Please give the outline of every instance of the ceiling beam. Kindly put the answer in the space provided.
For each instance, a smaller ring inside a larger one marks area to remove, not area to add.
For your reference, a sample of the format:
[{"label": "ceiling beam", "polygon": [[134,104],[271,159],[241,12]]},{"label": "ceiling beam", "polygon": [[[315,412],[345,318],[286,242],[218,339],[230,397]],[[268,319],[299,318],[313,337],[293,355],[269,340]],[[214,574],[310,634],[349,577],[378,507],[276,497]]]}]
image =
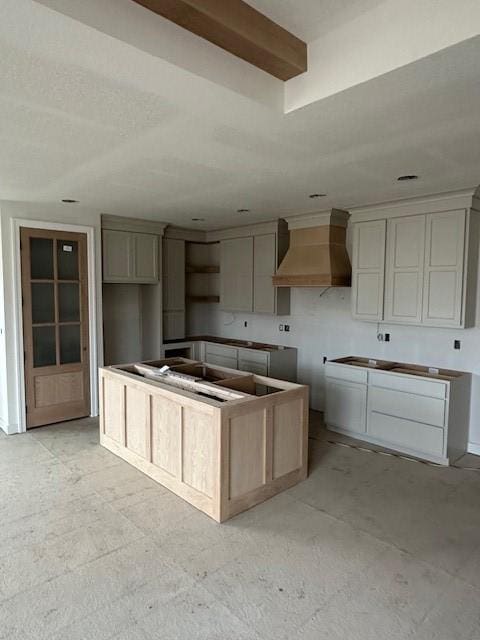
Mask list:
[{"label": "ceiling beam", "polygon": [[133,0],[139,4],[250,63],[272,75],[284,81],[299,75],[307,70],[307,44],[274,22],[242,0]]}]

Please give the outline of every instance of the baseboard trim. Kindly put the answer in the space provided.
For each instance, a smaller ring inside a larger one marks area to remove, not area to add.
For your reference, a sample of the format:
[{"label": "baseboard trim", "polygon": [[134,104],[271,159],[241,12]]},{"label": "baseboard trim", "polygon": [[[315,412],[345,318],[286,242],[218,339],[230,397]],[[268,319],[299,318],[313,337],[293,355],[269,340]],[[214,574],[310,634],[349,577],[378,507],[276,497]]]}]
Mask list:
[{"label": "baseboard trim", "polygon": [[480,456],[480,444],[473,443],[469,442],[467,446],[467,452],[472,454]]},{"label": "baseboard trim", "polygon": [[10,435],[18,434],[19,432],[18,424],[7,424],[4,420],[0,418],[0,428],[5,434]]}]

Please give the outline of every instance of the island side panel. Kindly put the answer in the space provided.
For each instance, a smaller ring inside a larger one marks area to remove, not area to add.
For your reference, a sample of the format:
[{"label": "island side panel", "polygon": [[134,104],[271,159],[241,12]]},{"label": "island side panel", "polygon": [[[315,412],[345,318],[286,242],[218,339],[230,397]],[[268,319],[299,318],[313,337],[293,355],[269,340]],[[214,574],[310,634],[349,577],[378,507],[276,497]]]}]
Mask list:
[{"label": "island side panel", "polygon": [[220,409],[204,403],[194,401],[174,392],[167,391],[141,380],[110,370],[102,369],[100,373],[101,391],[100,444],[216,520],[220,520],[219,491],[217,486],[219,478],[220,420]]},{"label": "island side panel", "polygon": [[235,406],[222,408],[223,417],[222,422],[222,481],[221,520],[223,521],[273,496],[305,479],[308,471],[308,387],[296,387],[281,393],[257,398],[255,404],[242,403]]}]

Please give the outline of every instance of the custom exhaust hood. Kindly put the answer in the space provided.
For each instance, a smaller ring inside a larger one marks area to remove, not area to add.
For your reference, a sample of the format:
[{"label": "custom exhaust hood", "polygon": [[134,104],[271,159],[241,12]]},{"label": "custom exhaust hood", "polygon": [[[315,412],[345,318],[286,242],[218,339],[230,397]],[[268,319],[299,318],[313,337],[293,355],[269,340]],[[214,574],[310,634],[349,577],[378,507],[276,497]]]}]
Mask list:
[{"label": "custom exhaust hood", "polygon": [[289,248],[273,279],[274,286],[281,287],[306,287],[351,286],[351,264],[346,248],[346,231],[349,215],[346,211],[332,209],[331,212],[287,218],[288,227],[290,231],[290,243]]}]

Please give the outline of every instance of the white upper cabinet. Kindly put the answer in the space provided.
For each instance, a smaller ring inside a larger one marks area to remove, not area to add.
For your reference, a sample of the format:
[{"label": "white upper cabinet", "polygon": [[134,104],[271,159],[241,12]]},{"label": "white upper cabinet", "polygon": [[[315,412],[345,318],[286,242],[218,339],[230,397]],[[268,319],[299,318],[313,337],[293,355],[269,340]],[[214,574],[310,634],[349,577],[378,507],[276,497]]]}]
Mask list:
[{"label": "white upper cabinet", "polygon": [[[430,326],[462,328],[475,326],[480,225],[480,212],[471,205],[476,202],[470,195],[448,196],[445,201],[421,201],[379,210],[360,212],[364,219],[354,223],[353,240],[352,317],[361,320]],[[448,207],[449,203],[466,205],[462,208]],[[434,205],[442,209],[432,211]]]},{"label": "white upper cabinet", "polygon": [[379,321],[383,319],[384,281],[385,265],[385,254],[386,220],[380,220],[356,223],[354,229],[352,277],[352,316],[360,320]]},{"label": "white upper cabinet", "polygon": [[144,283],[148,284],[158,282],[158,235],[103,229],[103,281],[114,283]]},{"label": "white upper cabinet", "polygon": [[253,237],[245,237],[222,240],[220,244],[221,248],[221,294],[220,298],[221,308],[230,311],[236,311],[253,312]]},{"label": "white upper cabinet", "polygon": [[463,280],[465,253],[465,233],[466,211],[454,211],[426,215],[426,237],[423,318],[427,324],[434,325],[459,327],[462,323],[462,314]]},{"label": "white upper cabinet", "polygon": [[384,317],[385,321],[418,324],[422,322],[422,307],[425,240],[425,215],[389,219],[387,225],[387,253],[385,295],[385,310]]}]

